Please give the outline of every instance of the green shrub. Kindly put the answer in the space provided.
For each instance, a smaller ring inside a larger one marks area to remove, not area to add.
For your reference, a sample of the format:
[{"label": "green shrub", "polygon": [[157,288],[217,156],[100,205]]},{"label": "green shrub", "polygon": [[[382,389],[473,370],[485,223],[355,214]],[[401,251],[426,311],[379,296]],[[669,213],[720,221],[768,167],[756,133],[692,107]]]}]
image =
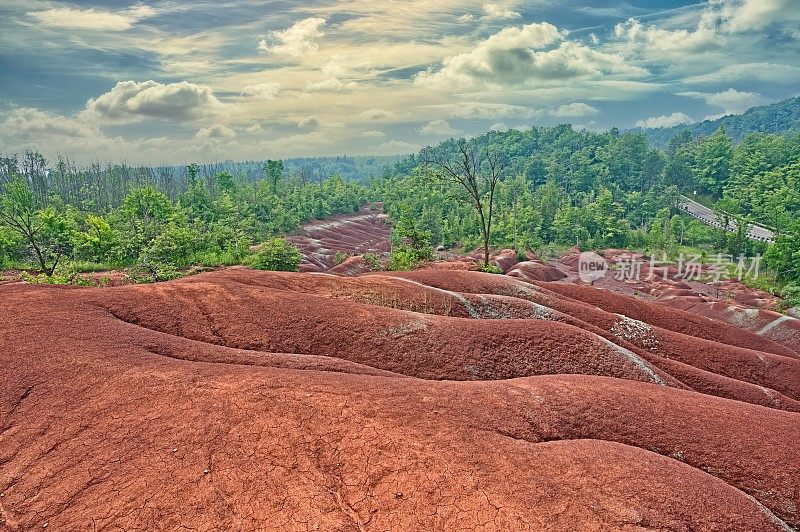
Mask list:
[{"label": "green shrub", "polygon": [[249,262],[250,267],[260,270],[279,271],[297,271],[302,257],[298,248],[283,238],[275,238],[262,244],[261,250],[252,257]]},{"label": "green shrub", "polygon": [[490,263],[491,264],[485,265],[481,265],[479,269],[482,272],[487,273],[498,274],[502,274],[504,273],[502,269],[495,265]]},{"label": "green shrub", "polygon": [[174,224],[170,223],[165,229],[156,236],[140,257],[140,260],[145,263],[170,264],[178,266],[186,266],[190,261],[193,251],[193,246],[197,235],[190,229]]},{"label": "green shrub", "polygon": [[127,275],[130,280],[135,283],[149,283],[172,280],[182,277],[182,273],[178,272],[174,265],[167,263],[148,263],[142,262],[127,270]]},{"label": "green shrub", "polygon": [[78,271],[72,263],[65,263],[57,266],[55,270],[52,274],[41,273],[37,275],[33,275],[23,271],[20,275],[22,280],[30,284],[70,285],[77,286],[93,286],[94,282],[91,279],[78,275]]},{"label": "green shrub", "polygon": [[341,251],[337,251],[335,255],[334,256],[334,264],[337,265],[342,264],[349,256],[345,253]]},{"label": "green shrub", "polygon": [[380,261],[378,255],[374,253],[367,253],[363,255],[363,259],[365,263],[372,271],[376,271],[381,268]]},{"label": "green shrub", "polygon": [[387,267],[390,271],[406,271],[414,269],[419,261],[415,252],[410,248],[403,246],[396,246],[392,252]]},{"label": "green shrub", "polygon": [[781,304],[781,308],[786,309],[796,307],[800,308],[800,285],[788,285],[782,290],[780,295],[782,299]]}]

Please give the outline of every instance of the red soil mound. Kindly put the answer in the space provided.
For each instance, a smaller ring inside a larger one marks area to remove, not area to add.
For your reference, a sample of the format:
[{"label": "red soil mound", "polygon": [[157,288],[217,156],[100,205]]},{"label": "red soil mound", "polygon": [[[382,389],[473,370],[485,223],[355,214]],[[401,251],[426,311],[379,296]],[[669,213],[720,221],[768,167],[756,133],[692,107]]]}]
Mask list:
[{"label": "red soil mound", "polygon": [[638,320],[670,330],[726,344],[788,356],[798,357],[797,351],[758,335],[750,333],[732,325],[690,313],[667,308],[654,302],[636,299],[586,286],[567,284],[551,284],[547,288],[565,296],[597,306],[609,311],[622,314]]},{"label": "red soil mound", "polygon": [[[674,265],[665,266],[657,257],[653,258],[621,249],[608,249],[600,252],[610,264],[620,266],[623,260],[630,264],[632,259],[640,265],[639,275],[633,279],[618,279],[619,271],[615,275],[610,274],[592,283],[594,287],[627,296],[634,296],[686,311],[690,314],[711,318],[717,322],[726,322],[734,327],[725,327],[713,339],[728,337],[728,332],[743,328],[762,337],[760,342],[771,347],[762,349],[790,356],[800,356],[800,320],[792,319],[773,311],[778,307],[779,299],[766,292],[750,287],[735,279],[723,279],[713,282],[703,282],[684,279]],[[551,265],[566,274],[565,280],[572,283],[583,284],[578,275],[579,249],[573,248],[570,252]],[[685,325],[691,334],[696,334],[697,320],[692,320]],[[703,265],[699,269],[707,275],[711,272],[710,265]],[[775,351],[776,343],[788,349]]]},{"label": "red soil mound", "polygon": [[[1,286],[0,357],[0,529],[61,529],[414,530],[783,530],[800,525],[800,461],[795,450],[800,434],[799,413],[694,392],[696,382],[746,390],[757,386],[723,374],[749,367],[751,352],[768,362],[758,378],[771,378],[767,366],[791,372],[788,356],[710,341],[725,352],[718,372],[661,355],[636,324],[552,289],[562,286],[544,282],[537,286],[511,277],[473,272],[425,270],[403,274],[347,278],[324,274],[289,274],[228,270],[157,285],[86,289],[17,285]],[[702,350],[675,330],[650,326],[659,346],[687,339],[680,349]]]},{"label": "red soil mound", "polygon": [[367,253],[384,253],[389,251],[390,247],[389,239],[390,229],[387,216],[382,213],[381,205],[368,205],[355,214],[341,215],[329,219],[311,222],[301,227],[296,234],[288,239],[299,248],[303,258],[299,269],[304,272],[326,271],[336,266],[336,257],[337,251],[346,255],[363,255]]},{"label": "red soil mound", "polygon": [[363,256],[356,256],[352,257],[349,257],[339,264],[329,269],[329,272],[333,274],[349,276],[354,276],[372,271],[372,268],[368,265]]},{"label": "red soil mound", "polygon": [[512,249],[506,249],[491,258],[490,262],[501,270],[506,273],[519,262],[516,251]]},{"label": "red soil mound", "polygon": [[517,264],[507,273],[510,276],[519,278],[528,281],[547,281],[549,282],[561,280],[568,276],[553,266],[536,261],[525,261]]},{"label": "red soil mound", "polygon": [[[800,410],[798,398],[800,367],[796,359],[695,337],[629,318],[624,314],[605,311],[604,296],[608,297],[613,309],[615,298],[630,299],[606,291],[596,290],[591,293],[599,299],[591,304],[562,295],[562,291],[594,289],[554,283],[540,283],[536,286],[503,276],[482,274],[475,272],[457,272],[444,276],[425,270],[392,274],[452,291],[482,294],[501,294],[534,302],[551,319],[556,319],[592,332],[632,352],[697,391],[728,398],[732,398],[778,408],[796,411]],[[662,324],[683,318],[682,313],[651,303],[660,314]],[[762,337],[736,329],[733,339],[748,344],[763,343]],[[716,327],[732,328],[723,322],[715,324],[706,318],[688,315],[696,321],[702,319],[702,331]],[[631,298],[631,305],[639,303]]]}]

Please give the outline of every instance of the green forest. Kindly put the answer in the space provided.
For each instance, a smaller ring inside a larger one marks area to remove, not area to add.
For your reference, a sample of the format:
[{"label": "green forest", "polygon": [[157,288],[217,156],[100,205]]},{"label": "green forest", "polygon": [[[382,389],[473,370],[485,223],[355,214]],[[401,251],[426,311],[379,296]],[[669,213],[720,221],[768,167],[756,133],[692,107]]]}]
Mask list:
[{"label": "green forest", "polygon": [[[674,255],[687,248],[735,256],[762,253],[777,287],[790,295],[800,281],[800,134],[751,133],[736,143],[722,126],[707,137],[694,138],[689,130],[679,132],[662,148],[653,147],[644,132],[587,132],[564,126],[493,132],[468,140],[452,139],[405,158],[389,160],[380,175],[374,169],[377,160],[362,162],[373,169],[371,178],[346,179],[338,172],[312,180],[300,164],[290,168],[282,161],[153,169],[124,166],[77,168],[66,160],[46,161],[40,154],[30,151],[0,159],[0,267],[41,271],[40,280],[62,281],[76,271],[129,268],[145,280],[167,279],[192,266],[243,264],[292,269],[299,259],[280,238],[305,221],[358,210],[366,201],[382,201],[395,226],[395,254],[389,267],[406,268],[429,256],[435,246],[470,251],[480,247],[530,249],[546,254],[575,244],[584,249],[627,248]],[[743,230],[730,233],[701,224],[678,210],[681,194],[713,207],[719,215],[738,221],[741,229],[754,221],[772,228],[777,236],[773,245],[749,240]],[[255,256],[250,247],[266,242],[270,254],[288,257],[284,261]]]},{"label": "green forest", "polygon": [[102,270],[132,267],[140,280],[163,280],[178,276],[178,270],[194,265],[209,266],[237,264],[265,260],[251,255],[249,246],[279,238],[305,221],[357,210],[369,198],[369,189],[335,175],[320,182],[309,182],[298,176],[287,177],[282,161],[268,161],[263,164],[261,179],[247,180],[228,172],[202,173],[198,165],[189,165],[178,179],[165,180],[162,175],[144,168],[117,166],[78,170],[61,160],[51,169],[39,154],[27,152],[21,160],[15,157],[4,158],[0,202],[0,266],[5,267],[36,268],[47,280],[62,281],[78,271]]},{"label": "green forest", "polygon": [[[496,186],[491,245],[537,250],[552,244],[566,246],[579,245],[582,249],[627,248],[674,254],[686,246],[735,257],[762,253],[780,282],[799,281],[800,243],[796,236],[800,228],[800,136],[753,133],[736,145],[722,128],[707,138],[693,139],[687,131],[675,136],[665,150],[651,148],[643,133],[601,133],[577,132],[566,126],[500,133],[492,132],[470,141],[475,151],[485,154],[496,153],[506,162],[505,175]],[[423,153],[401,162],[390,177],[374,184],[394,219],[404,213],[430,235],[432,241],[447,246],[458,244],[469,250],[481,244],[480,223],[473,204],[462,189],[448,180],[432,179]],[[779,235],[769,250],[764,243],[747,240],[745,231],[729,233],[702,224],[678,211],[679,196],[691,196],[745,227],[754,221],[772,228]],[[458,141],[450,141],[433,148],[434,158],[457,151]]]}]

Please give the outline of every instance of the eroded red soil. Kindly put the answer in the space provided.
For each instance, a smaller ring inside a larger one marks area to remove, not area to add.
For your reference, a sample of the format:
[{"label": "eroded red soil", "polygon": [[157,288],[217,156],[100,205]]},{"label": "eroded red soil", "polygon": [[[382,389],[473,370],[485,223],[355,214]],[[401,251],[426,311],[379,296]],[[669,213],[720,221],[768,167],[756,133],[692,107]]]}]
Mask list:
[{"label": "eroded red soil", "polygon": [[[379,207],[304,226],[292,240],[303,250],[303,271],[324,273],[271,273],[232,268],[156,285],[85,288],[7,284],[0,287],[0,530],[421,530],[711,530],[732,531],[791,530],[800,526],[800,330],[797,321],[771,311],[770,297],[736,283],[685,283],[671,273],[635,283],[604,279],[589,287],[577,278],[577,251],[551,264],[504,249],[492,260],[506,275],[477,273],[477,257],[455,257],[409,273],[373,273],[363,254],[387,252],[389,228]],[[624,251],[605,252],[613,263]]]},{"label": "eroded red soil", "polygon": [[[383,212],[382,203],[367,204],[356,214],[341,215],[328,219],[310,222],[299,228],[296,235],[288,239],[301,250],[303,259],[299,269],[304,272],[327,271],[337,266],[337,252],[341,257],[360,256],[369,253],[383,254],[390,250],[389,236],[390,228],[388,218]],[[369,269],[362,265],[354,269],[344,269],[343,273],[362,273]]]},{"label": "eroded red soil", "polygon": [[273,273],[231,269],[155,285],[79,288],[11,284],[0,287],[3,304],[0,314],[0,527],[11,530],[127,529],[132,530],[785,530],[799,525],[800,355],[794,346],[654,302],[640,301],[591,288],[468,271],[430,270],[348,277],[319,273]]}]

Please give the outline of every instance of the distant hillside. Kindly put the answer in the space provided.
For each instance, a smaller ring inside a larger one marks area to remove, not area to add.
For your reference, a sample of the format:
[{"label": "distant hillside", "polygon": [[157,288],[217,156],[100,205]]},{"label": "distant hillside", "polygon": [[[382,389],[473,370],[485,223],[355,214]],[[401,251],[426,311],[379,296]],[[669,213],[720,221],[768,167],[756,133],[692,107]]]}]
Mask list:
[{"label": "distant hillside", "polygon": [[752,108],[740,115],[730,115],[714,120],[709,120],[689,125],[681,125],[668,128],[656,128],[644,130],[652,146],[665,148],[670,139],[685,129],[690,130],[693,137],[701,137],[709,135],[717,130],[720,126],[724,126],[725,130],[736,142],[752,132],[780,133],[800,132],[800,96],[772,104]]}]

